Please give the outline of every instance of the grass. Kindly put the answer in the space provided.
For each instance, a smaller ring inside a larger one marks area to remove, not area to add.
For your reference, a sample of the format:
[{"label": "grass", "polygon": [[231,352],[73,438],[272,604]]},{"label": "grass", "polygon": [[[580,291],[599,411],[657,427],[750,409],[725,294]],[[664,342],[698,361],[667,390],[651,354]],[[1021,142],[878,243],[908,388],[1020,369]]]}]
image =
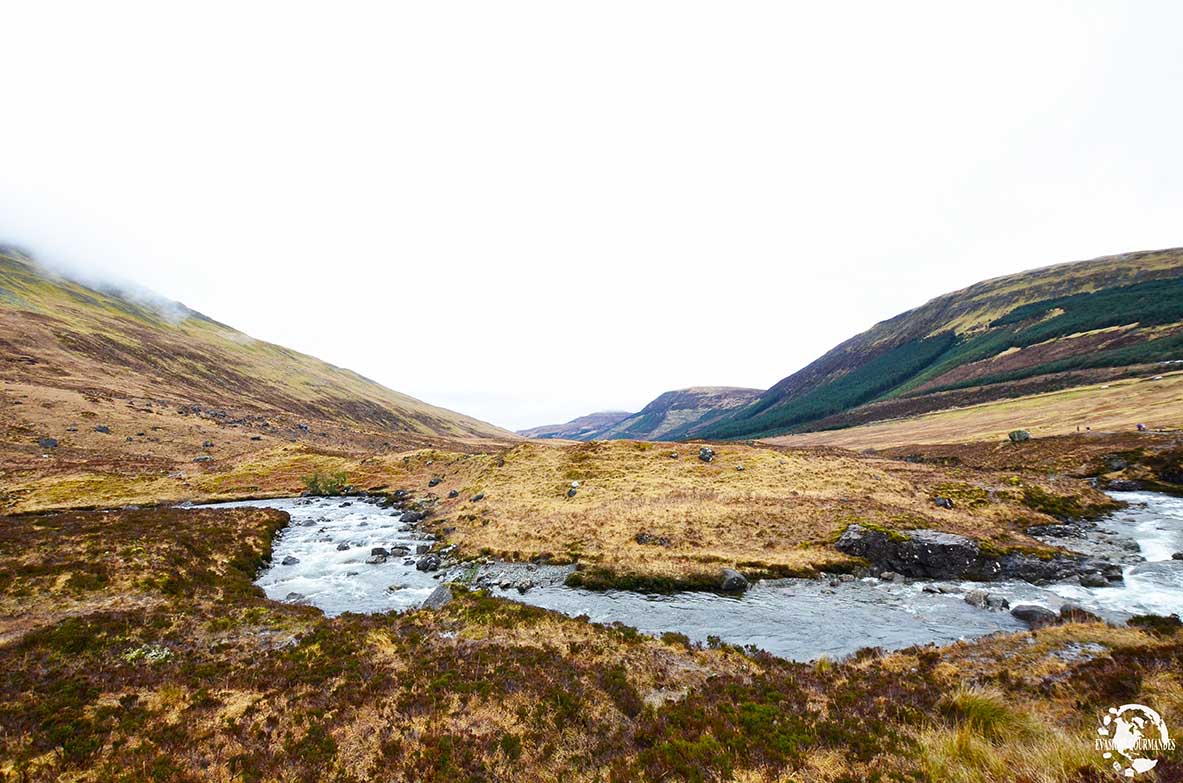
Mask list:
[{"label": "grass", "polygon": [[1161,381],[1139,378],[1005,400],[831,431],[804,433],[768,439],[770,443],[800,446],[823,445],[862,449],[887,448],[912,444],[939,444],[1005,440],[1008,432],[1017,428],[1027,429],[1035,438],[1084,432],[1086,427],[1095,432],[1134,431],[1136,424],[1142,423],[1153,429],[1183,430],[1183,372],[1164,373]]}]

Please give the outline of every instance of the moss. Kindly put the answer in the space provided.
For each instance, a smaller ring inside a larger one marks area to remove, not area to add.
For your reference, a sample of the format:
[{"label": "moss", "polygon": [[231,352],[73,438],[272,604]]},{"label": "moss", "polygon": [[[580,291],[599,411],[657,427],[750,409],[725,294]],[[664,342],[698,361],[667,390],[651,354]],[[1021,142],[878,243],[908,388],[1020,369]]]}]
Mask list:
[{"label": "moss", "polygon": [[1023,486],[1022,502],[1027,508],[1063,520],[1090,520],[1099,518],[1118,508],[1122,505],[1114,501],[1091,503],[1073,495],[1057,495],[1034,485],[1028,484]]},{"label": "moss", "polygon": [[685,591],[718,591],[720,586],[719,578],[705,574],[678,576],[664,576],[618,572],[604,568],[588,568],[570,573],[565,582],[567,586],[599,591],[608,590],[623,590],[650,593],[669,593]]}]

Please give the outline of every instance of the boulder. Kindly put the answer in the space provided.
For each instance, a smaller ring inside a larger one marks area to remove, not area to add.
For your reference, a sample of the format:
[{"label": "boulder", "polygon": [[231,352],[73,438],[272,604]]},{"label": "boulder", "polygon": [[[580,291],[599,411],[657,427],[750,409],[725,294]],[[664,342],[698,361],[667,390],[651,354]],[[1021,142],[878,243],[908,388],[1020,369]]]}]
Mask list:
[{"label": "boulder", "polygon": [[1059,615],[1043,606],[1024,604],[1012,607],[1010,614],[1023,622],[1033,629],[1037,629],[1057,624],[1061,621]]},{"label": "boulder", "polygon": [[979,608],[987,608],[988,592],[982,589],[974,589],[966,592],[964,599],[966,603]]},{"label": "boulder", "polygon": [[40,439],[38,443],[41,448],[46,449],[50,449],[58,447],[58,441],[51,437],[46,437]]},{"label": "boulder", "polygon": [[388,557],[391,553],[384,547],[373,547],[370,552],[371,556],[377,556]]},{"label": "boulder", "polygon": [[195,458],[193,460],[194,463],[207,463],[213,461],[213,457],[207,455],[203,455]]},{"label": "boulder", "polygon": [[99,425],[94,428],[94,431],[100,433],[109,434],[111,431],[109,427],[105,425]]},{"label": "boulder", "polygon": [[950,498],[938,496],[934,498],[934,504],[938,507],[950,510],[954,508],[953,502]]},{"label": "boulder", "polygon": [[301,562],[298,558],[289,555],[284,558],[281,562],[282,565],[287,566],[291,566],[297,564]]},{"label": "boulder", "polygon": [[1010,607],[1009,600],[998,594],[991,593],[987,595],[986,603],[988,608],[998,610],[1006,609]]},{"label": "boulder", "polygon": [[698,457],[701,461],[708,462],[712,462],[714,455],[713,449],[706,446],[700,448]]},{"label": "boulder", "polygon": [[350,549],[350,545],[344,542],[340,542],[336,547],[337,551],[346,551]]},{"label": "boulder", "polygon": [[433,591],[422,603],[420,608],[424,609],[433,610],[441,608],[452,600],[452,592],[449,586],[445,585],[439,585]]},{"label": "boulder", "polygon": [[377,565],[386,563],[388,559],[386,555],[372,555],[365,559],[365,563],[372,565]]},{"label": "boulder", "polygon": [[202,444],[203,449],[204,448],[211,448],[214,446],[214,442],[210,440],[205,440]]},{"label": "boulder", "polygon": [[1171,559],[1176,560],[1183,560],[1183,551],[1179,551],[1181,552],[1176,552],[1171,555]]},{"label": "boulder", "polygon": [[450,499],[455,498],[459,496],[459,491],[454,489],[450,491],[449,492],[447,496]]},{"label": "boulder", "polygon": [[441,564],[441,559],[438,555],[432,554],[427,554],[416,563],[416,569],[423,572],[437,571]]},{"label": "boulder", "polygon": [[285,596],[284,601],[288,603],[298,603],[304,601],[306,597],[304,594],[292,591]]},{"label": "boulder", "polygon": [[1080,575],[1080,583],[1082,587],[1096,588],[1109,586],[1110,582],[1104,575],[1099,572],[1093,572]]},{"label": "boulder", "polygon": [[739,471],[744,471],[744,466],[741,464],[736,466],[736,470]]},{"label": "boulder", "polygon": [[436,486],[442,482],[442,478],[438,477],[434,477],[429,480],[428,484],[429,488]]},{"label": "boulder", "polygon": [[427,516],[422,512],[418,511],[407,511],[402,513],[399,521],[411,525],[418,523]]},{"label": "boulder", "polygon": [[747,579],[739,572],[733,569],[727,568],[722,568],[720,576],[720,589],[725,592],[743,592],[748,588],[749,584]]},{"label": "boulder", "polygon": [[485,498],[485,494],[482,492],[474,495],[470,498],[470,502],[479,502]]},{"label": "boulder", "polygon": [[898,572],[909,577],[941,580],[968,579],[983,581],[999,579],[1021,579],[1035,583],[1057,581],[1081,574],[1100,571],[1112,565],[1102,561],[1090,560],[1079,554],[1059,554],[1045,559],[1035,555],[1018,552],[999,555],[983,552],[978,542],[968,537],[933,530],[889,531],[852,524],[843,533],[835,544],[836,548],[844,553],[865,559],[878,569]]},{"label": "boulder", "polygon": [[1030,439],[1030,433],[1025,430],[1020,429],[1009,432],[1008,437],[1012,443],[1018,443],[1026,441]]},{"label": "boulder", "polygon": [[428,544],[420,544],[416,546],[416,554],[425,554],[430,552],[431,546]]},{"label": "boulder", "polygon": [[573,487],[568,489],[566,495],[568,498],[572,498],[576,496],[578,491],[576,488]]}]

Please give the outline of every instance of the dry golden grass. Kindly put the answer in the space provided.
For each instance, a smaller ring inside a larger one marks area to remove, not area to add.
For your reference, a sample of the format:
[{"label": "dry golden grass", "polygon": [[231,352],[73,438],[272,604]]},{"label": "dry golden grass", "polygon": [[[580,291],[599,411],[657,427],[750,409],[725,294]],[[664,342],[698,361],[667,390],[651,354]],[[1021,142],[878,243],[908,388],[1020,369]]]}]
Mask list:
[{"label": "dry golden grass", "polygon": [[[469,554],[484,553],[517,560],[546,556],[558,562],[575,560],[620,575],[687,581],[713,580],[724,565],[756,573],[801,573],[838,566],[848,560],[830,545],[850,523],[862,523],[897,529],[932,528],[973,536],[999,547],[1043,547],[1020,531],[1041,516],[1019,504],[1019,481],[1012,475],[961,472],[932,466],[814,451],[782,451],[738,445],[716,445],[714,462],[699,461],[697,445],[612,441],[569,446],[529,443],[499,455],[447,456],[435,453],[408,455],[405,466],[425,487],[429,474],[442,477],[431,525]],[[1103,503],[1104,499],[1076,482],[1041,481],[1054,492]],[[936,508],[931,500],[936,494],[954,495],[959,501],[952,511]],[[641,532],[669,544],[637,543]],[[572,482],[580,482],[575,497],[566,496]],[[444,497],[452,488],[460,494],[452,500]]]},{"label": "dry golden grass", "polygon": [[883,448],[913,444],[936,444],[1004,440],[1009,431],[1026,428],[1035,437],[1075,433],[1089,427],[1094,431],[1133,431],[1136,424],[1142,423],[1153,429],[1183,430],[1183,372],[1164,374],[1161,381],[1142,378],[1034,395],[837,430],[797,434],[768,439],[768,443],[796,446],[827,445],[854,449]]}]

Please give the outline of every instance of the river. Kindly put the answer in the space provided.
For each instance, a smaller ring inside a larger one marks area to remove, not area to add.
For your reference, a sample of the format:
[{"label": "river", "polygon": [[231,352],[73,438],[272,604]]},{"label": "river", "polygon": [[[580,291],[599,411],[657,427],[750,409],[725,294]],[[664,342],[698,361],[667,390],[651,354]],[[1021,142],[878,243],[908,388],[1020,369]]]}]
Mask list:
[{"label": "river", "polygon": [[[1008,612],[974,607],[964,601],[964,592],[980,587],[1006,597],[1012,606],[1027,602],[1056,609],[1068,600],[1115,623],[1142,613],[1168,614],[1183,612],[1183,562],[1170,557],[1183,549],[1183,499],[1149,492],[1112,493],[1130,506],[1087,528],[1081,537],[1046,540],[1123,563],[1124,582],[1112,587],[1086,588],[1072,581],[1038,587],[1024,582],[935,582],[926,580],[884,581],[871,577],[844,582],[828,579],[790,579],[759,582],[741,596],[689,592],[661,595],[621,591],[596,592],[561,585],[562,569],[521,565],[497,566],[516,576],[494,592],[516,600],[603,623],[620,622],[647,633],[680,632],[700,642],[712,635],[727,643],[754,646],[795,661],[844,656],[867,646],[895,649],[923,643],[943,644],[1000,631],[1017,631],[1026,627]],[[416,550],[434,543],[423,532],[401,522],[399,513],[361,498],[301,498],[226,504],[275,508],[290,512],[292,523],[276,535],[272,563],[256,581],[272,599],[308,602],[331,616],[346,612],[380,612],[416,608],[442,581],[465,573],[457,568],[429,573],[416,570]],[[382,563],[367,562],[373,547],[407,547],[410,555],[389,557]],[[510,586],[525,574],[537,585],[523,593]]]}]

